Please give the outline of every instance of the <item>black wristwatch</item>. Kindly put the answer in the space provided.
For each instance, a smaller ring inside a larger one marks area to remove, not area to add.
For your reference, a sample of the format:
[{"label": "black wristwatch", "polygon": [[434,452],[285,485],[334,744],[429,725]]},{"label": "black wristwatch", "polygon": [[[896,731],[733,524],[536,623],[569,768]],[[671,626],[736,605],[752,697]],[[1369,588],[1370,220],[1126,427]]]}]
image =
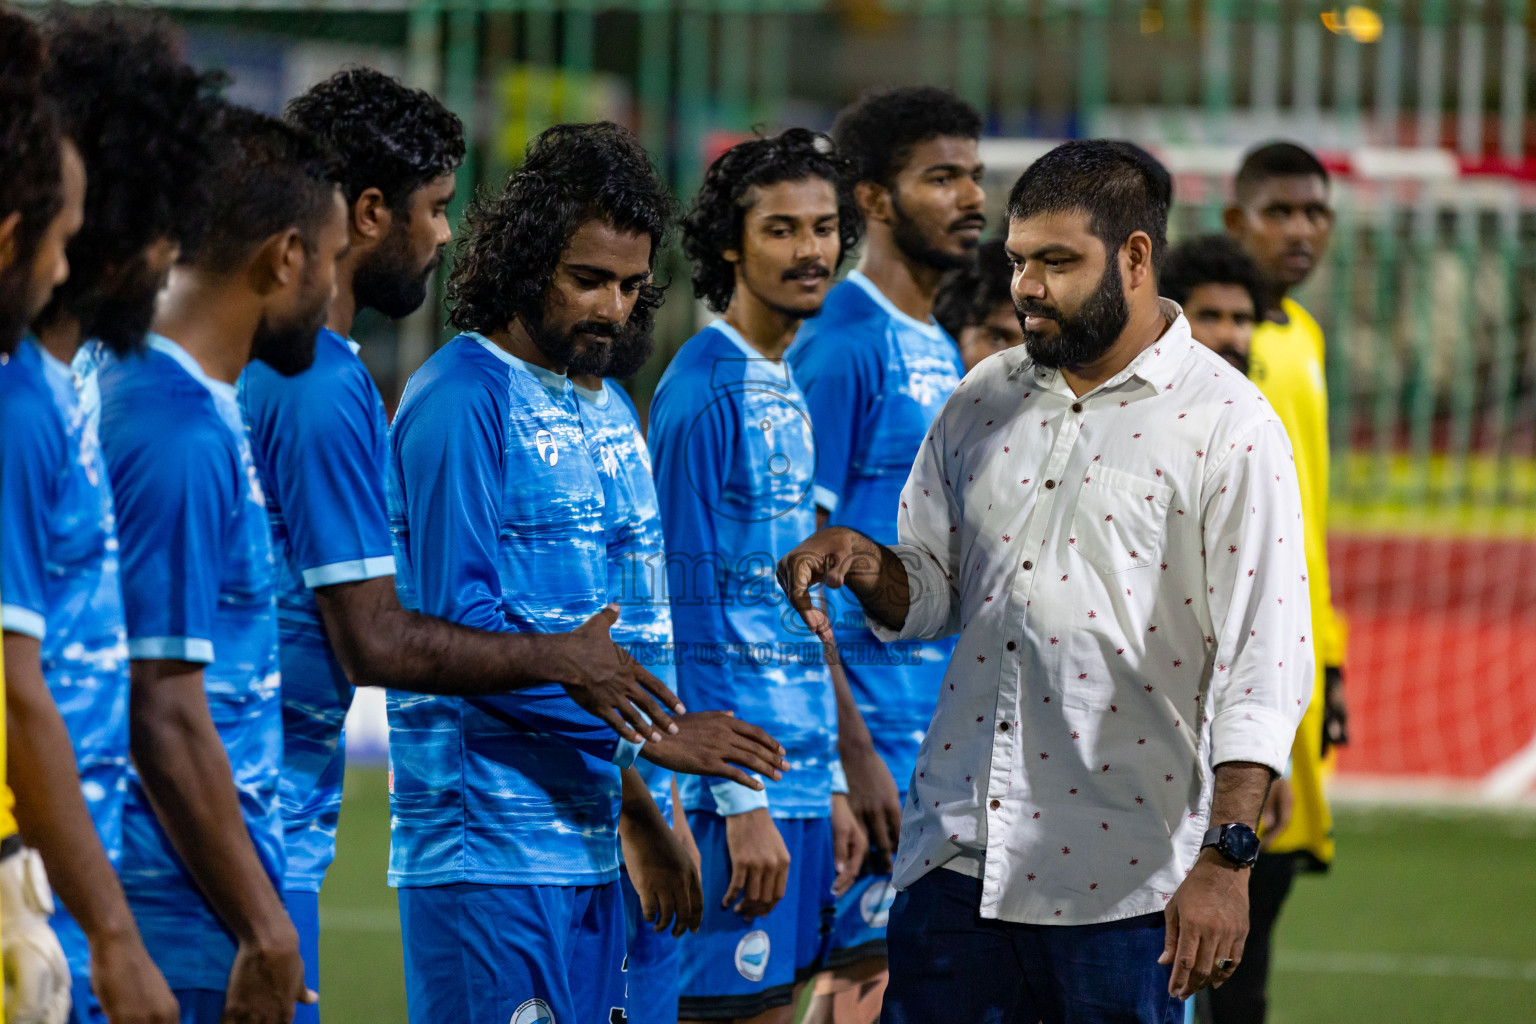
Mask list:
[{"label": "black wristwatch", "polygon": [[1245,824],[1239,823],[1229,823],[1210,828],[1204,835],[1201,848],[1215,847],[1218,853],[1233,864],[1244,867],[1252,867],[1258,858],[1260,847],[1260,841],[1254,830]]}]

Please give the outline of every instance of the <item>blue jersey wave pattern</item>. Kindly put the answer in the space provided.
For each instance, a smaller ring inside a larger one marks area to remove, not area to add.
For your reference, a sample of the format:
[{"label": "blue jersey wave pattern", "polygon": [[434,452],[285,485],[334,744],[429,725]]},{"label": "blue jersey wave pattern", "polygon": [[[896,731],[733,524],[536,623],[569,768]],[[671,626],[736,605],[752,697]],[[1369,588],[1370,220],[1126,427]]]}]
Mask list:
[{"label": "blue jersey wave pattern", "polygon": [[394,563],[384,495],[387,433],[386,411],[376,386],[349,340],[324,327],[317,336],[315,361],[308,370],[287,378],[260,361],[251,363],[240,378],[239,395],[265,497],[277,569],[277,603],[284,739],[282,801],[287,863],[285,885],[288,890],[318,892],[334,853],[345,768],[344,723],[354,692],[326,637],[312,589],[393,575]]},{"label": "blue jersey wave pattern", "polygon": [[[805,392],[816,434],[818,457],[816,501],[831,513],[830,524],[852,527],[884,544],[896,544],[900,493],[931,423],[959,383],[963,370],[956,345],[940,327],[904,315],[859,271],[831,290],[820,316],[805,322],[787,356]],[[849,685],[878,749],[903,795],[911,777],[920,745],[932,716],[955,641],[882,643],[868,630],[856,601],[842,591],[831,591],[830,601]]]},{"label": "blue jersey wave pattern", "polygon": [[[611,630],[611,636],[675,693],[676,673],[672,660],[672,618],[665,587],[665,547],[650,456],[632,400],[618,383],[609,380],[599,392],[576,386],[584,428],[598,468],[605,499],[604,519],[610,600],[620,605],[620,617]],[[643,759],[636,765],[664,817],[672,821],[672,772]]]},{"label": "blue jersey wave pattern", "polygon": [[[478,334],[464,334],[442,347],[410,378],[390,433],[387,499],[397,567],[396,584],[403,606],[486,631],[544,633],[572,630],[605,606],[608,599],[603,489],[582,428],[574,390],[565,378],[522,362]],[[551,683],[495,697],[463,698],[390,692],[389,699],[392,830],[389,879],[394,886],[421,886],[463,883],[514,885],[595,885],[617,880],[620,768],[632,764],[636,750]]]},{"label": "blue jersey wave pattern", "polygon": [[[123,810],[128,770],[128,650],[119,582],[118,545],[112,496],[99,445],[99,397],[93,376],[80,376],[28,338],[0,370],[0,522],[4,523],[3,581],[5,629],[38,638],[42,671],[70,735],[86,803],[108,857],[115,866],[120,860]],[[77,979],[89,976],[89,951],[83,931],[58,901],[53,925]]]},{"label": "blue jersey wave pattern", "polygon": [[[100,374],[103,449],[117,506],[129,655],[136,660],[168,659],[202,664],[207,705],[229,760],[244,822],[263,866],[275,886],[282,887],[283,849],[279,796],[282,738],[272,555],[262,493],[232,385],[207,377],[190,354],[168,338],[152,334],[148,353],[106,362]],[[121,877],[147,948],[173,988],[224,989],[236,949],[235,939],[200,893],[160,825],[135,774],[131,773],[124,817]]]},{"label": "blue jersey wave pattern", "polygon": [[649,436],[668,556],[668,581],[677,647],[679,697],[691,708],[728,710],[771,733],[786,748],[790,770],[760,794],[732,781],[679,777],[679,793],[685,810],[701,809],[729,815],[766,806],[778,818],[828,817],[834,778],[836,715],[830,676],[820,647],[779,592],[774,574],[777,560],[815,531],[813,488],[816,458],[808,410],[788,363],[764,359],[731,327],[718,319],[684,345],[663,376],[652,404]]}]

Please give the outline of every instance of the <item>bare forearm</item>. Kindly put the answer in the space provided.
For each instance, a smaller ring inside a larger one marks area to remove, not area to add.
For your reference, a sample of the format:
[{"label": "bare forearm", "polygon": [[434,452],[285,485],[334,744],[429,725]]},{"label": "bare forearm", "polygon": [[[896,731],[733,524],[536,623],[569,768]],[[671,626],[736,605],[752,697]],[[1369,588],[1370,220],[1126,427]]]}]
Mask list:
[{"label": "bare forearm", "polygon": [[[136,934],[136,926],[122,889],[103,848],[83,797],[70,736],[42,675],[36,641],[6,633],[8,776],[15,798],[15,814],[23,839],[40,853],[56,893],[93,944]],[[31,646],[31,658],[17,648]]]},{"label": "bare forearm", "polygon": [[375,625],[371,656],[357,660],[366,678],[353,679],[355,684],[377,685],[404,691],[444,695],[479,696],[532,687],[559,677],[554,670],[567,656],[565,634],[502,633],[479,630],[400,608]]},{"label": "bare forearm", "polygon": [[862,534],[849,530],[854,542],[849,564],[843,574],[844,585],[850,590],[866,612],[891,629],[900,629],[905,623],[910,604],[909,574],[895,551]]},{"label": "bare forearm", "polygon": [[1256,830],[1274,773],[1266,766],[1251,762],[1229,762],[1216,766],[1210,821],[1213,825],[1241,822]]},{"label": "bare forearm", "polygon": [[669,828],[639,771],[628,767],[621,772],[621,812],[618,827],[622,843],[633,843],[641,834],[654,834],[657,829],[665,831]]},{"label": "bare forearm", "polygon": [[133,755],[143,787],[164,830],[199,887],[224,922],[242,943],[261,944],[289,923],[283,905],[258,856],[243,817],[228,758],[206,706],[169,708],[163,703],[148,713],[136,706],[131,729]]}]

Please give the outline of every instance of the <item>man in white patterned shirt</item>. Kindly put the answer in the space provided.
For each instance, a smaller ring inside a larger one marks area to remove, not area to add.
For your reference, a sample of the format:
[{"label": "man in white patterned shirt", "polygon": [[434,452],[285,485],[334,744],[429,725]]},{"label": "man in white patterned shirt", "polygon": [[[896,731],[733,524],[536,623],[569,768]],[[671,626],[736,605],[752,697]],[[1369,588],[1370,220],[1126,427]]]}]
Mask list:
[{"label": "man in white patterned shirt", "polygon": [[890,1024],[941,1020],[1182,1022],[1182,1000],[1207,984],[1220,985],[1240,960],[1248,922],[1247,887],[1259,812],[1310,695],[1309,609],[1297,480],[1286,433],[1256,388],[1193,339],[1178,306],[1157,298],[1157,269],[1165,250],[1166,198],[1146,167],[1111,142],[1068,142],[1028,169],[1010,194],[1008,250],[1026,345],[986,361],[964,380],[930,430],[901,498],[898,546],[886,548],[847,528],[820,531],[780,563],[780,582],[809,624],[830,640],[825,618],[806,591],[817,582],[850,588],[882,640],[960,636],[904,807],[889,935],[891,978],[883,1019]]}]

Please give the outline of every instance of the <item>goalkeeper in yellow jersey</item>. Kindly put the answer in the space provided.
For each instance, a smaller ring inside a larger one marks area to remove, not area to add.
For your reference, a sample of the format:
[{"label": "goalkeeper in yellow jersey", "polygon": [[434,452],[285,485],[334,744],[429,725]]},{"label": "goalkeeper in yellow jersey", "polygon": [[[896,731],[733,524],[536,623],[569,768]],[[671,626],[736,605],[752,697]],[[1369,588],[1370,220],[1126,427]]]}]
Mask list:
[{"label": "goalkeeper in yellow jersey", "polygon": [[[1327,171],[1315,155],[1298,145],[1272,142],[1247,154],[1237,175],[1234,202],[1224,213],[1229,239],[1210,240],[1202,251],[1205,262],[1213,255],[1234,269],[1215,275],[1186,273],[1172,255],[1164,275],[1164,293],[1184,303],[1194,334],[1246,371],[1274,408],[1292,441],[1301,493],[1314,650],[1317,672],[1313,698],[1294,740],[1290,772],[1272,790],[1264,814],[1264,850],[1250,878],[1250,932],[1241,966],[1222,988],[1211,992],[1204,1016],[1212,1024],[1261,1024],[1265,1018],[1270,937],[1297,871],[1325,871],[1333,857],[1332,821],[1324,787],[1324,763],[1330,746],[1345,743],[1347,720],[1342,696],[1343,624],[1332,605],[1326,539],[1329,481],[1328,407],[1324,369],[1324,338],[1317,322],[1287,294],[1307,279],[1323,257],[1334,224]],[[1256,302],[1250,341],[1242,342],[1245,292]],[[1172,295],[1167,284],[1181,273],[1188,278],[1183,299]],[[1250,285],[1255,270],[1261,279]]]}]

